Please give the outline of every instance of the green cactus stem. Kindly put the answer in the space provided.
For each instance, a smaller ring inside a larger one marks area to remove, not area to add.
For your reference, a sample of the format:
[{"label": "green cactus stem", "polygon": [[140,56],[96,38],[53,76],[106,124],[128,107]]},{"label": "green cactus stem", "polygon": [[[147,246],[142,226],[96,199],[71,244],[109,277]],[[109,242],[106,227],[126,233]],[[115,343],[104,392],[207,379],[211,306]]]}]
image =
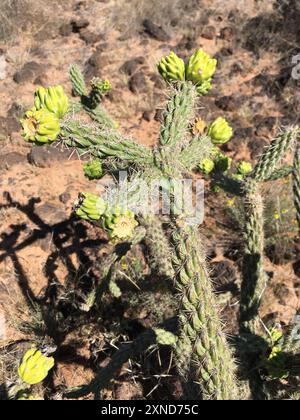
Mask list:
[{"label": "green cactus stem", "polygon": [[295,143],[297,139],[298,135],[298,128],[292,128],[280,133],[271,143],[264,153],[256,166],[252,175],[252,178],[257,181],[265,181],[269,179],[277,168],[280,163],[284,158],[289,150],[291,150]]},{"label": "green cactus stem", "polygon": [[259,309],[261,301],[266,285],[266,275],[263,268],[264,242],[263,207],[263,201],[256,182],[250,180],[246,186],[246,193],[244,201],[245,205],[245,253],[243,265],[243,278],[241,290],[241,310],[240,314],[241,332],[246,333],[257,334],[258,330],[259,316]]},{"label": "green cactus stem", "polygon": [[224,400],[237,400],[239,393],[236,380],[234,359],[223,332],[216,298],[213,291],[206,266],[203,248],[196,229],[189,227],[180,231],[176,230],[174,234],[175,254],[173,263],[176,275],[176,285],[181,303],[180,316],[181,333],[178,341],[176,355],[179,372],[184,376],[186,381],[199,383],[201,396],[205,399]]}]

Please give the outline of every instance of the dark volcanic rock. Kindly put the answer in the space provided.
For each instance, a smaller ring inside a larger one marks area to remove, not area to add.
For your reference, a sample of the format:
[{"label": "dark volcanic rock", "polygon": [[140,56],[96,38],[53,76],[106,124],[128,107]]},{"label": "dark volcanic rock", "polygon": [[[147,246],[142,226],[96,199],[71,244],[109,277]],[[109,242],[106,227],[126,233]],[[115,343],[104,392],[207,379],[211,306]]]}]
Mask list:
[{"label": "dark volcanic rock", "polygon": [[138,66],[144,64],[145,60],[144,57],[140,56],[142,57],[137,57],[133,59],[127,61],[120,67],[120,71],[130,76],[132,76],[135,72],[137,70]]},{"label": "dark volcanic rock", "polygon": [[98,34],[93,32],[88,29],[85,29],[80,31],[80,38],[87,44],[94,44],[100,40],[101,38],[102,37]]},{"label": "dark volcanic rock", "polygon": [[16,152],[11,152],[9,153],[1,156],[0,168],[1,172],[3,170],[9,169],[13,166],[18,164],[22,164],[26,163],[26,156]]},{"label": "dark volcanic rock", "polygon": [[27,156],[29,163],[37,167],[42,168],[49,168],[53,166],[56,162],[60,162],[68,160],[72,152],[67,150],[61,150],[57,148],[44,146],[44,147],[37,147],[32,148],[31,152]]},{"label": "dark volcanic rock", "polygon": [[238,109],[241,103],[240,104],[241,101],[236,98],[232,96],[223,96],[223,97],[216,99],[215,104],[217,107],[224,111],[234,111]]},{"label": "dark volcanic rock", "polygon": [[74,33],[78,33],[82,30],[88,27],[90,23],[87,19],[81,18],[75,20],[75,19],[71,21],[72,29]]},{"label": "dark volcanic rock", "polygon": [[45,223],[49,225],[53,225],[61,223],[67,220],[68,216],[64,210],[51,203],[45,203],[35,208],[35,214]]},{"label": "dark volcanic rock", "polygon": [[206,26],[203,30],[201,34],[201,38],[202,37],[206,39],[213,40],[216,36],[216,29],[215,27],[210,25],[211,26]]},{"label": "dark volcanic rock", "polygon": [[163,28],[154,23],[149,19],[144,19],[143,24],[145,32],[153,38],[159,41],[166,42],[171,40],[171,38]]},{"label": "dark volcanic rock", "polygon": [[10,116],[6,118],[4,117],[0,117],[0,134],[8,135],[12,133],[13,132],[17,132],[19,131],[21,127],[20,123],[18,119],[12,116]]},{"label": "dark volcanic rock", "polygon": [[134,93],[145,93],[148,91],[148,87],[146,79],[144,74],[140,72],[139,73],[135,73],[130,79],[129,82],[129,86],[130,90]]},{"label": "dark volcanic rock", "polygon": [[31,82],[43,73],[43,67],[39,64],[35,62],[28,62],[23,66],[21,70],[18,71],[13,75],[13,79],[16,83],[21,84],[28,82]]}]

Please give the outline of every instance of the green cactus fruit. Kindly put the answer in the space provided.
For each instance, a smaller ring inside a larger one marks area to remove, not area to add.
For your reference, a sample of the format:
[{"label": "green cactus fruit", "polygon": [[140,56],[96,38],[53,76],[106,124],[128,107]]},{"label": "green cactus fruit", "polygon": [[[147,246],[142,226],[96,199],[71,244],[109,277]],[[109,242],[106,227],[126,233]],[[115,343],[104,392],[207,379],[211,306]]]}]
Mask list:
[{"label": "green cactus fruit", "polygon": [[208,132],[208,134],[211,138],[213,143],[216,144],[223,144],[227,143],[232,137],[233,135],[233,130],[232,128],[224,118],[220,117],[219,116],[210,126]]},{"label": "green cactus fruit", "polygon": [[229,157],[220,153],[216,156],[215,162],[216,170],[224,173],[228,171],[231,167],[232,163],[232,159]]},{"label": "green cactus fruit", "polygon": [[100,179],[102,178],[104,173],[102,163],[100,160],[97,159],[83,165],[84,171],[85,176],[89,178],[91,180],[96,179]]},{"label": "green cactus fruit", "polygon": [[19,376],[25,384],[33,385],[37,384],[41,382],[47,377],[49,372],[54,366],[55,362],[53,358],[44,356],[41,352],[35,348],[28,350],[24,356],[19,368],[18,371]]},{"label": "green cactus fruit", "polygon": [[192,55],[186,68],[186,78],[191,81],[198,86],[198,94],[206,94],[210,90],[212,78],[216,70],[217,60],[212,58],[206,53],[201,49],[199,49]]},{"label": "green cactus fruit", "polygon": [[208,175],[215,169],[215,165],[214,161],[208,158],[206,159],[204,159],[199,165],[199,169],[204,175]]},{"label": "green cactus fruit", "polygon": [[107,212],[104,217],[104,221],[103,226],[107,231],[111,239],[118,239],[122,240],[131,238],[133,234],[135,229],[138,225],[133,212],[129,210],[123,210],[119,207],[117,207],[111,212]]},{"label": "green cactus fruit", "polygon": [[23,128],[23,136],[25,140],[29,142],[33,142],[39,144],[45,144],[50,143],[56,141],[60,132],[60,125],[59,120],[55,114],[51,113],[45,109],[41,109],[37,111],[35,110],[29,111],[25,114],[25,118],[21,119],[20,121]]},{"label": "green cactus fruit", "polygon": [[251,163],[246,161],[242,161],[238,164],[237,168],[238,174],[245,176],[249,174],[253,171],[253,168]]},{"label": "green cactus fruit", "polygon": [[185,80],[185,65],[184,61],[180,58],[172,51],[171,51],[169,55],[163,58],[162,59],[158,65],[158,68],[159,72],[166,82],[178,81],[182,81]]},{"label": "green cactus fruit", "polygon": [[53,113],[60,119],[68,112],[69,106],[69,102],[67,97],[62,86],[54,86],[56,87],[43,88],[45,87],[40,87],[36,90],[35,95],[35,101],[34,103],[36,111],[44,108]]},{"label": "green cactus fruit", "polygon": [[87,193],[80,193],[78,200],[75,204],[74,209],[77,216],[84,220],[91,221],[99,221],[105,212],[107,208],[106,204],[102,198],[95,194]]},{"label": "green cactus fruit", "polygon": [[154,331],[156,335],[156,339],[158,344],[163,345],[168,345],[174,347],[176,347],[175,346],[177,342],[177,336],[172,333],[161,328],[155,328]]}]

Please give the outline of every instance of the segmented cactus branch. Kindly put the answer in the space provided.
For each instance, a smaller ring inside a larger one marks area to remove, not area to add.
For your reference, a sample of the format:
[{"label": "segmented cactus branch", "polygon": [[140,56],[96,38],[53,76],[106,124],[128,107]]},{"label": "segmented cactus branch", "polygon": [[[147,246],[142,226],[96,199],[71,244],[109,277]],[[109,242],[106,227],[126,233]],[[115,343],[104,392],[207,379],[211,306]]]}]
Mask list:
[{"label": "segmented cactus branch", "polygon": [[187,381],[199,383],[202,399],[233,400],[238,399],[238,390],[235,375],[235,366],[234,359],[223,332],[218,307],[206,266],[203,248],[196,230],[190,227],[180,231],[176,230],[174,234],[175,251],[174,262],[174,268],[177,274],[176,279],[176,286],[178,290],[181,303],[180,316],[181,333],[178,341],[176,355],[179,372],[184,375]]},{"label": "segmented cactus branch", "polygon": [[245,253],[243,265],[243,278],[241,292],[241,310],[240,314],[241,330],[244,333],[256,334],[261,299],[266,286],[266,275],[263,268],[264,242],[263,207],[263,201],[256,181],[249,180],[246,186],[246,194],[244,203],[245,209]]},{"label": "segmented cactus branch", "polygon": [[148,249],[150,261],[150,265],[154,272],[155,272],[161,276],[164,276],[170,278],[174,278],[174,272],[172,264],[172,251],[168,240],[165,232],[162,225],[161,219],[157,216],[145,216],[140,218],[140,222],[146,229],[147,233],[145,237],[145,243]]},{"label": "segmented cactus branch", "polygon": [[279,134],[271,143],[264,153],[253,171],[252,178],[257,181],[264,181],[269,179],[277,168],[278,165],[281,161],[286,155],[289,150],[291,150],[294,145],[298,135],[298,128],[291,128]]},{"label": "segmented cactus branch", "polygon": [[72,65],[70,68],[69,72],[70,78],[72,85],[74,94],[77,96],[81,97],[85,95],[86,95],[86,90],[87,90],[83,74],[79,67],[76,65]]},{"label": "segmented cactus branch", "polygon": [[162,125],[160,136],[160,143],[164,148],[177,146],[180,148],[186,143],[189,124],[194,116],[195,103],[197,96],[196,86],[189,82],[179,83],[179,86],[174,88],[164,114],[164,119]]},{"label": "segmented cactus branch", "polygon": [[294,167],[292,166],[286,165],[279,169],[274,171],[273,174],[265,181],[276,181],[287,177],[293,173],[294,171]]},{"label": "segmented cactus branch", "polygon": [[89,153],[94,156],[99,158],[108,157],[113,157],[121,160],[143,165],[153,164],[153,155],[151,149],[138,145],[137,143],[130,139],[122,137],[116,130],[99,130],[93,127],[85,126],[81,123],[77,121],[65,121],[63,128],[63,133],[62,137],[67,146],[74,147],[83,153]]},{"label": "segmented cactus branch", "polygon": [[293,189],[294,203],[296,211],[296,216],[298,224],[299,231],[300,233],[300,143],[298,142],[295,153],[294,161],[293,182]]},{"label": "segmented cactus branch", "polygon": [[199,164],[203,160],[210,157],[213,149],[213,145],[209,136],[203,135],[201,136],[196,136],[191,140],[190,144],[185,147],[182,151],[179,157],[180,163],[184,169],[190,171],[196,168]]}]

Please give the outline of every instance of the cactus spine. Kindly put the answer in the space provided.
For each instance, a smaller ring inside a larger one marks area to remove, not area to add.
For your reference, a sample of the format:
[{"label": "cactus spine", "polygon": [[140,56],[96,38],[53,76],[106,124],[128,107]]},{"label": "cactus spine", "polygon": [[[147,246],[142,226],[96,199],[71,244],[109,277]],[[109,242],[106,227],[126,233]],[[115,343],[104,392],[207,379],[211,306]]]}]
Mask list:
[{"label": "cactus spine", "polygon": [[235,366],[232,355],[223,332],[216,301],[207,270],[202,246],[195,230],[191,228],[187,228],[174,234],[175,249],[174,268],[177,273],[176,284],[179,293],[181,304],[180,315],[181,333],[177,347],[177,360],[180,371],[185,375],[187,380],[199,382],[203,399],[234,400],[238,398],[238,390],[235,375]]}]

